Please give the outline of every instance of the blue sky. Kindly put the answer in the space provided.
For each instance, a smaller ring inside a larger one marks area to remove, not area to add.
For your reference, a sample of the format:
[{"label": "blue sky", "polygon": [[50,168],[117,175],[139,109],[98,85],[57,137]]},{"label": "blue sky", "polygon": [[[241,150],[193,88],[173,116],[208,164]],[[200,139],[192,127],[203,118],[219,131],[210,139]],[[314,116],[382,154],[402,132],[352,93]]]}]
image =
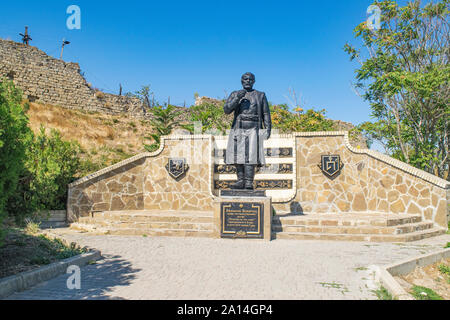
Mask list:
[{"label": "blue sky", "polygon": [[[59,59],[61,42],[64,37],[72,43],[65,48],[64,60],[79,63],[88,81],[96,87],[112,93],[118,93],[120,82],[125,92],[138,90],[142,84],[150,84],[158,101],[166,101],[169,96],[173,105],[193,104],[195,91],[204,96],[223,98],[225,94],[240,88],[240,75],[248,71],[253,72],[256,76],[255,88],[265,92],[272,103],[286,103],[290,88],[295,90],[305,106],[317,109],[326,108],[328,117],[358,124],[370,119],[370,105],[354,93],[351,85],[357,65],[349,61],[348,55],[342,49],[346,42],[355,42],[352,29],[367,18],[366,10],[372,1],[361,0],[331,1],[211,1],[60,1],[8,1],[2,4],[0,14],[0,38],[20,41],[20,34],[26,24],[33,39],[31,44]],[[81,8],[81,30],[67,30],[67,7],[74,4]]]}]

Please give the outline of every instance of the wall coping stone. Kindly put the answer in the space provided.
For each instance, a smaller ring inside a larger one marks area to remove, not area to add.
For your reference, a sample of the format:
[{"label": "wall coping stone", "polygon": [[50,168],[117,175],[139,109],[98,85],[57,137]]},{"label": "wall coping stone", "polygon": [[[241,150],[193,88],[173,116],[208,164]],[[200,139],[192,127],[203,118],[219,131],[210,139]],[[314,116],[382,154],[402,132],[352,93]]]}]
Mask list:
[{"label": "wall coping stone", "polygon": [[[346,147],[352,152],[358,154],[365,154],[375,159],[383,162],[432,184],[444,189],[450,189],[450,182],[433,175],[429,173],[374,150],[366,149],[359,149],[352,146],[349,141],[349,131],[325,131],[323,132],[297,132],[290,134],[285,134],[273,135],[272,138],[284,138],[307,137],[343,136]],[[228,136],[215,136],[208,134],[203,135],[178,135],[162,136],[161,141],[160,148],[152,153],[148,152],[142,153],[120,162],[114,165],[110,166],[92,174],[77,180],[68,185],[71,188],[87,182],[100,176],[144,158],[154,157],[160,154],[163,150],[167,141],[172,140],[210,140],[212,146],[213,139],[226,139]]]}]

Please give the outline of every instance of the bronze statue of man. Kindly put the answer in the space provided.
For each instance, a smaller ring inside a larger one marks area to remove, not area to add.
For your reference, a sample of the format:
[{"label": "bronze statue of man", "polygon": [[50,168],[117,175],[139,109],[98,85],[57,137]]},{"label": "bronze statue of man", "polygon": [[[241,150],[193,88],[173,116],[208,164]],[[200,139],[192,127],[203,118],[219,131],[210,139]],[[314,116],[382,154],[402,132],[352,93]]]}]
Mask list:
[{"label": "bronze statue of man", "polygon": [[224,106],[224,112],[227,114],[234,112],[234,118],[229,137],[225,159],[225,164],[235,165],[238,179],[236,183],[231,186],[232,189],[254,189],[253,185],[256,165],[260,167],[265,165],[264,144],[264,140],[270,139],[271,131],[271,117],[268,102],[265,93],[253,89],[255,81],[255,76],[251,73],[245,73],[241,79],[243,89],[231,93]]}]

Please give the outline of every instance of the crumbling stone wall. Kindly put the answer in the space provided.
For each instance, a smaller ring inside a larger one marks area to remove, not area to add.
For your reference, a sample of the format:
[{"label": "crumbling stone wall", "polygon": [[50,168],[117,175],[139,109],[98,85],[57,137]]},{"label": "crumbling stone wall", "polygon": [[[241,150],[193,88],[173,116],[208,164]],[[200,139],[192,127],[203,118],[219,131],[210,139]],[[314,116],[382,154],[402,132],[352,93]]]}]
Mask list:
[{"label": "crumbling stone wall", "polygon": [[38,48],[10,41],[0,39],[0,77],[5,77],[13,81],[23,91],[26,98],[33,102],[55,105],[70,109],[79,109],[110,114],[127,114],[138,117],[144,116],[140,99],[98,92],[91,88],[80,72],[80,66],[76,63],[67,63],[49,56]]}]

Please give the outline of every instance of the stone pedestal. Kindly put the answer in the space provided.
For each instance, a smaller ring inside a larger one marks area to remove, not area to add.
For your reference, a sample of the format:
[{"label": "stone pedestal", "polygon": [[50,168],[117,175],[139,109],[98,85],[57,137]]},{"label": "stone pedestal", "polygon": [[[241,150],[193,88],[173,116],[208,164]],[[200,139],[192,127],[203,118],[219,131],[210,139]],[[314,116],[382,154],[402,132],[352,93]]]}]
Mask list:
[{"label": "stone pedestal", "polygon": [[232,195],[222,196],[214,202],[214,238],[242,239],[259,239],[269,241],[271,240],[272,226],[272,220],[271,197],[266,197],[264,194],[251,197],[247,194],[243,196],[235,192]]}]

